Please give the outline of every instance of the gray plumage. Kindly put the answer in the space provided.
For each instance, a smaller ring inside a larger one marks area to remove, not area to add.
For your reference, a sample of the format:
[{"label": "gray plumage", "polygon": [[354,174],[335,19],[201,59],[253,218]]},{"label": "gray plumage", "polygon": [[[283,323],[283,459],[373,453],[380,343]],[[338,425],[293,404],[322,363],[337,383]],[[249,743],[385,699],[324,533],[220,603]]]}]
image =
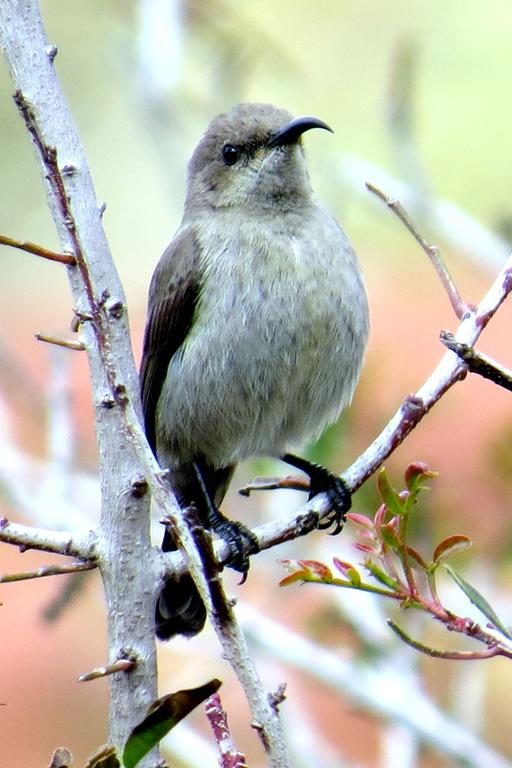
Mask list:
[{"label": "gray plumage", "polygon": [[342,229],[327,209],[316,200],[310,184],[300,135],[312,127],[329,128],[314,118],[293,119],[289,113],[266,104],[240,104],[211,123],[190,160],[185,210],[180,229],[160,260],[151,283],[142,368],[142,396],[148,436],[162,466],[171,467],[171,479],[181,503],[197,502],[197,489],[189,491],[192,462],[198,462],[211,477],[209,491],[219,505],[235,463],[255,455],[281,456],[292,448],[318,436],[350,401],[359,375],[368,336],[368,311],[366,294],[357,259]]}]

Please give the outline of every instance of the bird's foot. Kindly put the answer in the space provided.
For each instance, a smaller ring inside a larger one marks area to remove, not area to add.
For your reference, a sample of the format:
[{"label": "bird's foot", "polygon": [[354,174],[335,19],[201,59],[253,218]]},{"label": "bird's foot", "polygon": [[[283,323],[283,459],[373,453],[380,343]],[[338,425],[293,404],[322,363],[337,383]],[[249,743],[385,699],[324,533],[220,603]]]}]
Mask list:
[{"label": "bird's foot", "polygon": [[286,454],[281,459],[304,472],[310,477],[310,488],[309,495],[310,499],[320,493],[324,493],[329,501],[330,509],[322,518],[317,525],[318,529],[324,530],[332,526],[335,528],[329,533],[336,536],[342,529],[345,522],[345,517],[352,504],[350,489],[344,479],[334,474],[322,466],[291,454]]},{"label": "bird's foot", "polygon": [[254,533],[242,523],[228,519],[218,512],[218,517],[212,527],[216,534],[222,538],[229,545],[230,551],[230,555],[227,565],[238,572],[242,573],[242,579],[240,583],[244,583],[247,577],[250,563],[250,555],[258,552],[258,540]]}]

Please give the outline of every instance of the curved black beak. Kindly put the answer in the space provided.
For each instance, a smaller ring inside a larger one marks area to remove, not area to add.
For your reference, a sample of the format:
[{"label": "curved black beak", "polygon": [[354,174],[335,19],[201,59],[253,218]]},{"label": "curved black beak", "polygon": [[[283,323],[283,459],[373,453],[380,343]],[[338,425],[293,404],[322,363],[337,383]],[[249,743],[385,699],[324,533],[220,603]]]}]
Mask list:
[{"label": "curved black beak", "polygon": [[267,143],[270,148],[296,143],[303,133],[311,129],[316,128],[324,129],[332,133],[335,133],[327,124],[318,118],[308,116],[293,119],[271,135]]}]

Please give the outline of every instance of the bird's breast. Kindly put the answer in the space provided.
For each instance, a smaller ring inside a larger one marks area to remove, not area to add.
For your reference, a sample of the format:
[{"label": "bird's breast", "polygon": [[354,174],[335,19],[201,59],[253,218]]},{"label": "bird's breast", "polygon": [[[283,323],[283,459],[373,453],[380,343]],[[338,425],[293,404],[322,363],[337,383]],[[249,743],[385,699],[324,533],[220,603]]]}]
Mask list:
[{"label": "bird's breast", "polygon": [[172,408],[176,414],[176,434],[185,434],[188,426],[188,441],[201,443],[207,453],[222,454],[222,462],[239,460],[254,454],[279,454],[294,444],[303,442],[321,431],[350,400],[360,366],[367,335],[367,314],[365,293],[355,257],[343,233],[330,218],[305,228],[299,219],[287,227],[266,226],[262,221],[209,233],[201,244],[203,279],[193,327],[180,353],[170,362],[165,409]]}]

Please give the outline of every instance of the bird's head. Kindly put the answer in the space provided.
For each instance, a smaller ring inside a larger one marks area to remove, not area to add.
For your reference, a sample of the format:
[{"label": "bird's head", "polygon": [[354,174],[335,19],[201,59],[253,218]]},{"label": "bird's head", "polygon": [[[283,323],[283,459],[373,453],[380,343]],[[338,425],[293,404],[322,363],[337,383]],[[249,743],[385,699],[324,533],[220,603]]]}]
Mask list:
[{"label": "bird's head", "polygon": [[242,206],[257,212],[269,208],[295,206],[302,199],[309,199],[311,191],[301,140],[303,133],[313,128],[331,130],[327,124],[315,117],[294,117],[287,111],[268,104],[244,103],[236,106],[229,112],[219,115],[212,121],[195,150],[188,166],[188,190],[187,205],[188,209],[205,208],[221,208]]}]

